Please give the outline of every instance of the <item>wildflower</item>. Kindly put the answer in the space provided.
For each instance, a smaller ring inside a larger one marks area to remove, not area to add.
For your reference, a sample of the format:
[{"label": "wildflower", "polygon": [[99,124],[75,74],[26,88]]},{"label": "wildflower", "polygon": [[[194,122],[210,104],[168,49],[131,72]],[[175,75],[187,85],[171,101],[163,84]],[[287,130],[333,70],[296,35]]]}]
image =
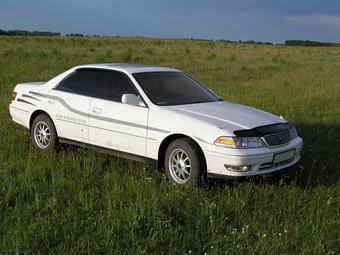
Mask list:
[{"label": "wildflower", "polygon": [[332,198],[333,197],[330,197],[327,201],[328,206],[331,202]]}]

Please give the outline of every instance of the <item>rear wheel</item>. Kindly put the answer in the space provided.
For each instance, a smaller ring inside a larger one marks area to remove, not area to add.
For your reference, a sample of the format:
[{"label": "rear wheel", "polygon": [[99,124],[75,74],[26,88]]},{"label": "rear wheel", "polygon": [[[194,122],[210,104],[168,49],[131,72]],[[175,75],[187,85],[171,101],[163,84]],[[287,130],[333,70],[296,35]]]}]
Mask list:
[{"label": "rear wheel", "polygon": [[34,120],[32,124],[31,131],[31,138],[32,136],[33,143],[36,148],[41,151],[53,151],[56,149],[57,143],[57,136],[55,127],[52,121],[48,115],[46,114],[42,114],[37,116]]},{"label": "rear wheel", "polygon": [[165,156],[165,168],[167,175],[168,179],[172,182],[176,184],[183,184],[187,186],[191,186],[199,184],[203,170],[204,165],[202,160],[200,156],[201,155],[201,151],[199,147],[195,142],[188,138],[183,138],[175,140],[171,143],[167,149]]}]

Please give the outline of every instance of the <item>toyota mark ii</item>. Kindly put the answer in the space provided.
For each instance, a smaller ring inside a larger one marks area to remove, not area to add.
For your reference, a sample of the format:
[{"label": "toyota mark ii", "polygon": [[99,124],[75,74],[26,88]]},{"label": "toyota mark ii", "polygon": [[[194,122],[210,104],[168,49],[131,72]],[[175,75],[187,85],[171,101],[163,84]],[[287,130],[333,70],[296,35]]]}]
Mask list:
[{"label": "toyota mark ii", "polygon": [[30,82],[16,85],[12,94],[12,101],[9,108],[13,121],[29,129],[34,146],[41,151],[54,150],[59,143],[68,143],[90,147],[115,155],[151,163],[156,169],[164,169],[170,181],[177,184],[194,185],[199,183],[203,175],[213,178],[231,178],[265,174],[292,166],[299,161],[303,142],[292,123],[282,118],[260,110],[226,101],[215,94],[209,89],[188,75],[176,69],[132,64],[89,64],[72,68],[46,82]]}]

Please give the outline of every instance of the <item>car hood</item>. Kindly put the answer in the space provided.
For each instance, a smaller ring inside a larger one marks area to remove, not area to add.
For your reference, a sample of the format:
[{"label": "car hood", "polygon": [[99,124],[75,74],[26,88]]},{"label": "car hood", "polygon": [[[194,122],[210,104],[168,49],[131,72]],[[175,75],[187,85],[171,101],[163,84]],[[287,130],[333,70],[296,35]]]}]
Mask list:
[{"label": "car hood", "polygon": [[216,102],[195,104],[175,106],[169,106],[168,110],[173,113],[181,115],[186,118],[193,119],[219,127],[221,129],[227,129],[231,131],[239,130],[244,129],[250,129],[256,127],[278,123],[288,122],[282,118],[272,114],[253,108],[242,105],[237,104],[226,101],[222,101],[220,102]]}]

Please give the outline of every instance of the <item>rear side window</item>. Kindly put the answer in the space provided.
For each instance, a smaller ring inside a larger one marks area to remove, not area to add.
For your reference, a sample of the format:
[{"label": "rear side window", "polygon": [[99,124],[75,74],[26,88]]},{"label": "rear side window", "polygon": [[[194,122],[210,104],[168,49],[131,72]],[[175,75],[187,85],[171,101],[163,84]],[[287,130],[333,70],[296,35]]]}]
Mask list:
[{"label": "rear side window", "polygon": [[61,91],[67,92],[80,95],[92,97],[94,92],[95,87],[97,82],[100,71],[99,70],[89,69],[80,69],[78,70],[67,77],[62,81],[59,84],[56,88],[56,90]]}]

